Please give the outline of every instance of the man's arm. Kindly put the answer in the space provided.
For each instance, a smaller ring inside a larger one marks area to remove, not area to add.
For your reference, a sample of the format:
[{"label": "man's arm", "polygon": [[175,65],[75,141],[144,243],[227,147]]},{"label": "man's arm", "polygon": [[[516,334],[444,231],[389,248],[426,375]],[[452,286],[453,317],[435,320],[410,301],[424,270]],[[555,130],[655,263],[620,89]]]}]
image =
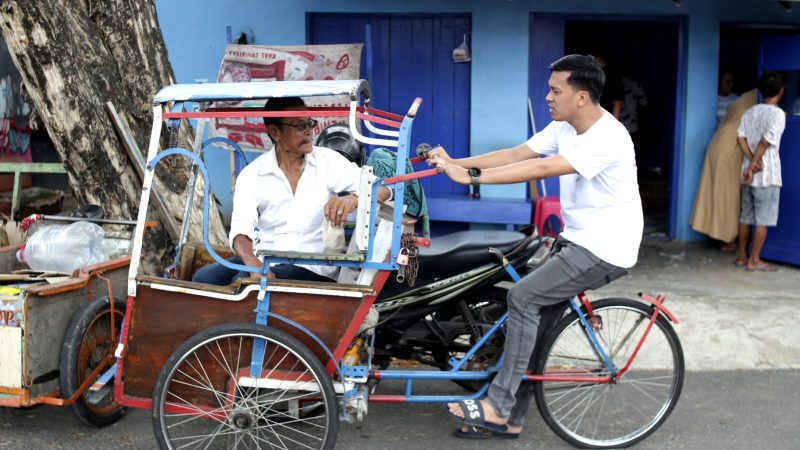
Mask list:
[{"label": "man's arm", "polygon": [[[358,204],[358,196],[354,194],[341,197],[332,197],[326,204],[323,209],[325,217],[329,219],[334,226],[338,226],[342,224],[351,212],[357,208]],[[378,202],[383,203],[391,198],[391,190],[384,186],[381,186],[378,191]]]},{"label": "man's arm", "polygon": [[745,157],[746,157],[752,161],[754,158],[754,153],[750,150],[749,146],[745,137],[737,137],[737,143],[739,148]]},{"label": "man's arm", "polygon": [[528,159],[537,158],[541,155],[531,150],[525,142],[515,147],[500,149],[489,152],[482,155],[471,157],[456,159],[451,158],[447,153],[445,149],[441,147],[437,147],[429,151],[427,155],[428,159],[438,157],[452,164],[465,168],[479,168],[484,169],[503,166]]},{"label": "man's arm", "polygon": [[[483,169],[479,180],[480,184],[507,184],[558,176],[577,172],[573,167],[561,154],[545,158],[539,158],[520,161],[498,167]],[[463,184],[471,184],[472,178],[465,167],[455,164],[449,163],[438,157],[435,157],[428,161],[430,165],[434,165],[442,172],[446,173],[453,181]]]},{"label": "man's arm", "polygon": [[[247,236],[240,234],[235,236],[233,240],[232,247],[234,251],[242,260],[244,265],[253,266],[260,268],[262,267],[262,263],[259,258],[255,255],[253,247],[253,241]],[[251,277],[259,278],[260,276],[259,272],[251,272]]]},{"label": "man's arm", "polygon": [[[742,183],[748,184],[752,181],[754,174],[763,169],[762,159],[763,155],[770,144],[763,136],[758,145],[754,154],[746,155],[750,160],[750,163],[746,169],[742,176]],[[742,145],[741,141],[745,139],[739,137],[738,141],[741,149]],[[745,146],[749,149],[745,141]]]}]

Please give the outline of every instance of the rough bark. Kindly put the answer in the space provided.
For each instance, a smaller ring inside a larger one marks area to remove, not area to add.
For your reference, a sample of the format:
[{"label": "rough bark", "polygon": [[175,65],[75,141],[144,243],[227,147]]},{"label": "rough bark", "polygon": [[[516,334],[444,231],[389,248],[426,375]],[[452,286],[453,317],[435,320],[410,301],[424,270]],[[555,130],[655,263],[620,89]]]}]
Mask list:
[{"label": "rough bark", "polygon": [[[40,115],[68,173],[69,182],[80,202],[100,204],[109,218],[136,218],[140,198],[141,186],[104,107],[105,102],[111,101],[128,123],[140,149],[146,153],[152,125],[151,99],[159,89],[175,82],[156,15],[154,0],[0,0],[0,27],[32,103]],[[157,184],[179,221],[183,211],[183,193],[189,162],[174,159],[164,170],[158,170]],[[149,263],[164,262],[172,250],[172,243],[163,226],[148,236]],[[212,208],[212,243],[225,242],[224,233],[217,211]],[[184,133],[184,147],[190,147],[190,138]],[[151,207],[150,217],[156,217]],[[196,215],[203,213],[196,207]]]}]

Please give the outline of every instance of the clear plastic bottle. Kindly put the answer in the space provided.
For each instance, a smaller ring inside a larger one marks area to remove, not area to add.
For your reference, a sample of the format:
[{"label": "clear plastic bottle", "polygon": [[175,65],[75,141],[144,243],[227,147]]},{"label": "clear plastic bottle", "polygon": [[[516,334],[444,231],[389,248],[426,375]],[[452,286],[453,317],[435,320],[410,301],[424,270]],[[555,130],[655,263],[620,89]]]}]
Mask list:
[{"label": "clear plastic bottle", "polygon": [[43,226],[28,238],[25,246],[16,254],[19,260],[35,270],[61,272],[70,273],[79,268],[104,261],[108,258],[103,254],[103,244],[104,230],[99,226],[89,222],[77,222],[67,225],[59,225]]}]

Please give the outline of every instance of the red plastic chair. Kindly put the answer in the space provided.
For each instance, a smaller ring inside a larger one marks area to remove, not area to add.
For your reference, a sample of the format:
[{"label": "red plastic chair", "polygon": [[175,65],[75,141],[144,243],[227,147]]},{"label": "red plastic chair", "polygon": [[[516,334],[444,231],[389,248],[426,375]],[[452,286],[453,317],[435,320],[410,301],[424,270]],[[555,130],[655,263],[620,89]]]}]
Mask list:
[{"label": "red plastic chair", "polygon": [[534,215],[533,222],[541,236],[551,236],[555,237],[562,230],[564,225],[561,211],[560,200],[558,196],[543,196],[536,199],[534,206]]}]

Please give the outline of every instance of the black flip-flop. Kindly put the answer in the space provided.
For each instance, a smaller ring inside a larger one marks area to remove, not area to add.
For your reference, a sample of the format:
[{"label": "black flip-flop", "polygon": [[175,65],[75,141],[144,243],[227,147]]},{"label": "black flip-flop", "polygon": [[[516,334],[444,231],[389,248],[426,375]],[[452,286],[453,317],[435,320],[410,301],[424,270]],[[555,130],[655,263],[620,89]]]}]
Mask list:
[{"label": "black flip-flop", "polygon": [[447,410],[448,414],[457,421],[466,425],[485,428],[491,431],[506,432],[507,428],[505,424],[497,424],[486,421],[482,404],[477,400],[461,400],[456,403],[460,406],[461,410],[465,415],[464,417],[460,417],[450,412],[449,407]]},{"label": "black flip-flop", "polygon": [[457,428],[453,433],[454,437],[465,439],[482,440],[495,438],[505,440],[511,440],[519,438],[520,433],[509,433],[506,426],[506,431],[500,431],[479,427],[472,425],[468,425],[467,431],[462,430],[462,427]]}]

